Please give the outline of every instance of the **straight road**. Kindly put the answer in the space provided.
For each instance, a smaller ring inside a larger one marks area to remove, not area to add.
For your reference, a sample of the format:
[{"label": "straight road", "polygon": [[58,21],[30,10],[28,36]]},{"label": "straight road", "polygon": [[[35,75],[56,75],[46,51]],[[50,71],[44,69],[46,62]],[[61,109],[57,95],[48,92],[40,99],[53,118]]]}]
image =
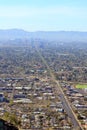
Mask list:
[{"label": "straight road", "polygon": [[57,87],[56,87],[58,94],[59,92],[60,99],[62,103],[64,109],[69,117],[70,117],[74,127],[74,130],[83,130],[83,129],[78,119],[77,118],[76,114],[74,112],[71,107],[69,102],[64,93],[61,87],[59,82],[57,81],[54,75],[46,61],[42,55],[38,47],[36,45],[35,47],[37,52],[42,61],[47,68],[48,72],[49,70],[50,76],[51,76],[53,81],[57,84]]}]

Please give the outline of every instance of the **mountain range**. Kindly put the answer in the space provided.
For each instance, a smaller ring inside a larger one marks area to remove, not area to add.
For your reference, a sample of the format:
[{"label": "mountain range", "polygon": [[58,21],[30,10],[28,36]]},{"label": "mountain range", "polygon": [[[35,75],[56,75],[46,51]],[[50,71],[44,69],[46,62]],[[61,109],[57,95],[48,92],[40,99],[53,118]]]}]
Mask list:
[{"label": "mountain range", "polygon": [[0,30],[0,40],[7,40],[22,39],[41,39],[55,41],[53,40],[58,41],[70,41],[68,42],[72,41],[70,42],[75,41],[86,42],[87,40],[87,32],[70,31],[41,31],[31,32],[25,31],[21,29],[9,29],[5,30]]}]

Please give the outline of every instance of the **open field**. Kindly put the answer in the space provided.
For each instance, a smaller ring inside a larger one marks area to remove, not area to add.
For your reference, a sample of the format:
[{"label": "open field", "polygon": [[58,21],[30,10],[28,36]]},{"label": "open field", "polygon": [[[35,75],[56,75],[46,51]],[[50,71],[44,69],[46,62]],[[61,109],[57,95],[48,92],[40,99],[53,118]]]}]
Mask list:
[{"label": "open field", "polygon": [[87,88],[87,84],[78,84],[77,83],[76,88],[81,88],[82,89]]}]

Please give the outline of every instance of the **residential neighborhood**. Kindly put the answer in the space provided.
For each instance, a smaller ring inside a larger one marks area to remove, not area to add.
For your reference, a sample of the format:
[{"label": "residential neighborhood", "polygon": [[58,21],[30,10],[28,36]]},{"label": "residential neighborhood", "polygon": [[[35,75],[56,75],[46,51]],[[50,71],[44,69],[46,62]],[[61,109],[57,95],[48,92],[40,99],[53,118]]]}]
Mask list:
[{"label": "residential neighborhood", "polygon": [[[31,42],[29,43],[30,47],[28,47],[2,48],[3,51],[0,52],[0,56],[2,57],[0,63],[1,61],[0,69],[1,67],[0,76],[0,118],[14,125],[20,130],[20,129],[25,130],[62,130],[64,129],[69,130],[77,128],[78,130],[83,129],[81,130],[86,130],[87,128],[87,88],[81,89],[76,86],[80,83],[78,77],[77,81],[74,81],[74,79],[68,79],[67,75],[70,73],[72,74],[71,77],[74,75],[70,72],[73,72],[73,67],[71,70],[67,70],[67,63],[63,67],[60,60],[68,60],[67,59],[69,58],[69,54],[65,55],[64,51],[63,54],[61,49],[62,56],[58,53],[60,59],[53,58],[55,57],[55,50],[50,50],[51,46],[50,44],[50,49],[46,44],[46,48],[41,47],[41,41],[38,41],[38,51],[36,47],[32,49]],[[83,77],[80,82],[85,81],[85,78]],[[62,73],[62,78],[58,77],[58,75],[61,75]],[[35,43],[35,41],[33,41],[33,46]],[[81,76],[83,76],[84,70],[82,74]],[[59,43],[58,48],[60,45]],[[54,51],[54,53],[51,52]],[[71,53],[70,56],[71,58]],[[60,61],[59,63],[57,62]],[[62,70],[61,68],[62,65]]]}]

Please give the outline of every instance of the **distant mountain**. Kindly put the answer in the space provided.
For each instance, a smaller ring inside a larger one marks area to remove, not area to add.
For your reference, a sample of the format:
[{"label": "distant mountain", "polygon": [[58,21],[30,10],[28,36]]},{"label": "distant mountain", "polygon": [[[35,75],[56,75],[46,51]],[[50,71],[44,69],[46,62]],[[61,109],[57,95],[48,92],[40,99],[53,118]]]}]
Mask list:
[{"label": "distant mountain", "polygon": [[22,39],[31,39],[29,38],[36,39],[41,39],[48,40],[63,41],[68,41],[66,42],[70,41],[74,41],[87,42],[87,32],[82,32],[68,31],[42,31],[30,32],[19,29],[10,29],[6,30],[0,30],[0,40],[7,40]]},{"label": "distant mountain", "polygon": [[28,38],[29,34],[30,33],[23,30],[17,29],[9,29],[7,30],[0,30],[0,39],[4,40],[8,40],[22,38]]}]

